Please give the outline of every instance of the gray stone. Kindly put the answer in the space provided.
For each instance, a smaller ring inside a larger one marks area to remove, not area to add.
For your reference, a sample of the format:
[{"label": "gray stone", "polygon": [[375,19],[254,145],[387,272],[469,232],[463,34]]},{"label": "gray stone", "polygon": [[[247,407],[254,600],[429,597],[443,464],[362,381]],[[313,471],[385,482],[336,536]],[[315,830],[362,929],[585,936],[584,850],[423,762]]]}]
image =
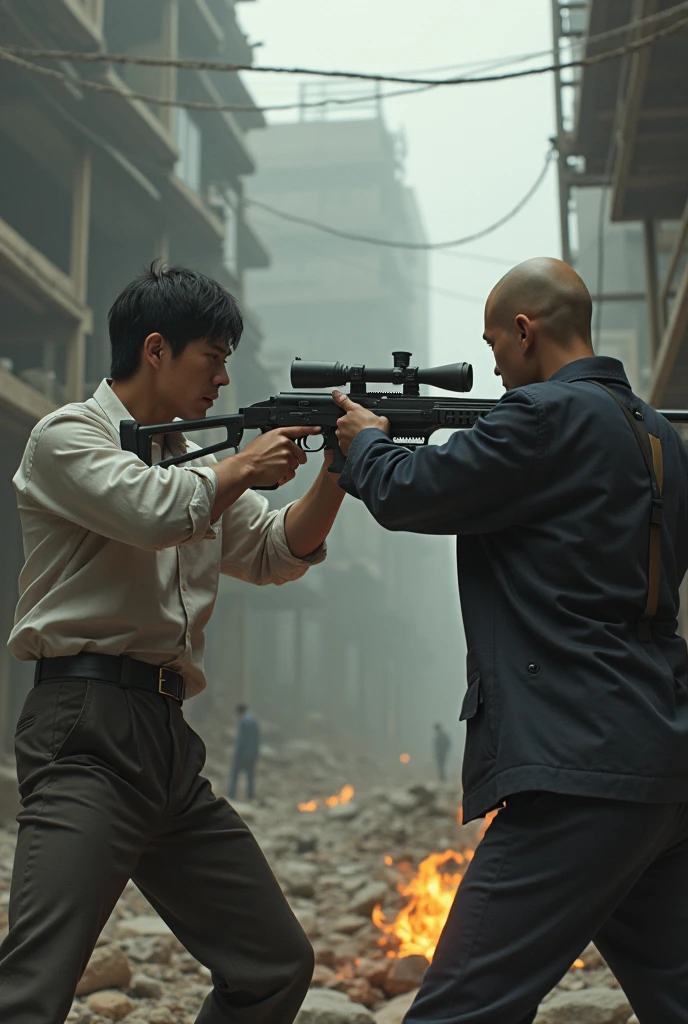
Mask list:
[{"label": "gray stone", "polygon": [[375,1019],[371,1013],[360,1004],[352,1002],[345,994],[329,989],[314,988],[309,990],[303,1005],[296,1018],[295,1024],[374,1024]]},{"label": "gray stone", "polygon": [[167,925],[158,915],[140,915],[123,919],[116,926],[117,937],[121,939],[154,936],[169,936],[173,934]]},{"label": "gray stone", "polygon": [[320,930],[318,918],[316,911],[314,907],[298,907],[292,907],[293,912],[300,924],[309,939],[316,939],[320,934]]},{"label": "gray stone", "polygon": [[345,914],[335,920],[332,925],[333,931],[347,935],[353,935],[360,931],[365,925],[369,923],[369,918],[353,914]]},{"label": "gray stone", "polygon": [[387,794],[387,800],[395,810],[401,813],[408,813],[416,809],[419,802],[417,797],[407,790],[398,789],[392,790]]},{"label": "gray stone", "polygon": [[103,989],[124,988],[129,986],[132,975],[132,968],[125,954],[119,948],[110,946],[103,946],[95,949],[81,979],[76,989],[76,996],[83,996]]},{"label": "gray stone", "polygon": [[372,881],[366,885],[358,892],[353,897],[349,906],[350,913],[369,916],[372,912],[376,905],[381,904],[388,894],[388,888],[385,883],[377,881]]},{"label": "gray stone", "polygon": [[360,813],[361,807],[354,799],[349,802],[344,804],[340,804],[327,808],[326,814],[328,819],[338,821],[350,821],[356,818]]},{"label": "gray stone", "polygon": [[632,1010],[622,990],[599,986],[595,986],[576,992],[568,992],[558,993],[542,1006],[536,1018],[535,1024],[626,1024]]},{"label": "gray stone", "polygon": [[293,896],[312,897],[315,893],[315,886],[318,872],[316,866],[308,862],[291,860],[292,861],[282,861],[277,867],[278,877],[286,893]]},{"label": "gray stone", "polygon": [[157,999],[161,998],[164,992],[164,986],[160,981],[145,974],[140,973],[134,976],[129,986],[128,991],[134,998],[141,999]]},{"label": "gray stone", "polygon": [[413,990],[390,1000],[375,1015],[375,1020],[376,1024],[402,1024],[404,1018],[411,1006],[417,994],[417,990]]}]

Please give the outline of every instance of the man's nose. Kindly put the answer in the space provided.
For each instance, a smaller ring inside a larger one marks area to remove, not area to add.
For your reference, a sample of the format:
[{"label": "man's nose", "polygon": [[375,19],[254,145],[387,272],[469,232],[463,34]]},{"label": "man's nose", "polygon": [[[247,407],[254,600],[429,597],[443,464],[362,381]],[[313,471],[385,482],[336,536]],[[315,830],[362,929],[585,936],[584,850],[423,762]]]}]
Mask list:
[{"label": "man's nose", "polygon": [[228,385],[230,380],[227,371],[224,366],[222,369],[215,377],[214,383],[220,387]]},{"label": "man's nose", "polygon": [[498,367],[496,365],[493,372],[496,376],[501,377],[501,373]]}]

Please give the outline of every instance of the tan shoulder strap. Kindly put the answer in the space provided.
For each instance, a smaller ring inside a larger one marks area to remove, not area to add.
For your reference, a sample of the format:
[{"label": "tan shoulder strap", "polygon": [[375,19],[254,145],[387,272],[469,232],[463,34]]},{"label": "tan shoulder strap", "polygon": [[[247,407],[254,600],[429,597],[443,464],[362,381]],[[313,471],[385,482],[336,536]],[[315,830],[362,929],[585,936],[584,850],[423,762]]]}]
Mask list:
[{"label": "tan shoulder strap", "polygon": [[664,480],[663,453],[660,439],[648,432],[641,410],[631,411],[612,390],[596,381],[587,381],[601,388],[611,396],[624,413],[632,429],[642,453],[650,479],[651,489],[651,512],[649,528],[648,588],[645,608],[638,622],[638,636],[641,641],[648,642],[652,639],[651,632],[651,624],[656,614],[658,605],[661,567],[661,533],[663,514],[662,492]]}]

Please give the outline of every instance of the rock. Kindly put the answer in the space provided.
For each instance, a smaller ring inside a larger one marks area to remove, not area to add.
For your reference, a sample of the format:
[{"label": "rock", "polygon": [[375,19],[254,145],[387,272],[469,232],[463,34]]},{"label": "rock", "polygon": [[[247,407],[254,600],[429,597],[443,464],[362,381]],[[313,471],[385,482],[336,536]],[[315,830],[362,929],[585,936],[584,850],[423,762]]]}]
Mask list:
[{"label": "rock", "polygon": [[300,924],[309,939],[313,939],[318,937],[320,933],[319,921],[315,909],[308,908],[292,907],[293,912]]},{"label": "rock", "polygon": [[103,946],[95,949],[81,979],[76,989],[76,996],[82,996],[104,989],[127,988],[131,982],[132,968],[126,956],[119,948],[111,946]]},{"label": "rock", "polygon": [[116,927],[117,937],[121,939],[145,936],[168,936],[173,935],[167,924],[157,915],[140,915],[121,920]]},{"label": "rock", "polygon": [[231,806],[244,821],[249,822],[254,821],[256,817],[256,809],[253,804],[236,800],[231,802]]},{"label": "rock", "polygon": [[169,1008],[163,1006],[152,1009],[148,1014],[146,1018],[146,1024],[177,1024],[177,1019]]},{"label": "rock", "polygon": [[426,783],[417,783],[408,787],[408,791],[416,800],[418,806],[426,807],[434,803],[438,792],[438,788],[436,784]]},{"label": "rock", "polygon": [[536,1018],[535,1024],[625,1024],[632,1012],[630,1005],[621,990],[600,986],[595,986],[576,992],[565,992],[556,994],[541,1008]]},{"label": "rock", "polygon": [[375,1014],[375,1020],[376,1024],[402,1024],[404,1018],[411,1006],[417,994],[417,990],[414,990],[392,999]]},{"label": "rock", "polygon": [[165,965],[170,963],[177,941],[171,934],[169,937],[159,937],[147,936],[120,940],[120,946],[130,959],[138,963],[160,964]]},{"label": "rock", "polygon": [[120,1020],[132,1011],[134,1007],[133,1003],[127,996],[120,992],[107,990],[94,993],[88,998],[88,1006],[94,1013],[111,1020]]},{"label": "rock", "polygon": [[382,903],[387,895],[389,890],[386,883],[373,881],[365,885],[353,898],[350,904],[349,909],[351,913],[365,916],[369,916],[377,905]]},{"label": "rock", "polygon": [[337,977],[334,971],[322,964],[316,964],[311,983],[311,987],[325,987],[330,986],[336,982]]},{"label": "rock", "polygon": [[377,992],[366,979],[359,977],[346,981],[344,991],[351,1001],[365,1006],[371,1008],[379,1001],[380,995],[384,998],[382,994]]},{"label": "rock", "polygon": [[286,893],[293,896],[312,897],[315,893],[315,887],[318,873],[315,865],[304,861],[287,860],[280,863],[277,868],[279,879]]},{"label": "rock", "polygon": [[330,942],[321,939],[313,942],[313,947],[316,965],[320,964],[329,968],[334,968],[336,965],[336,952]]},{"label": "rock", "polygon": [[332,807],[327,808],[326,815],[328,819],[339,821],[350,821],[356,818],[360,813],[360,805],[353,800],[348,803],[336,805]]},{"label": "rock", "polygon": [[580,959],[585,963],[585,968],[591,969],[606,965],[604,959],[593,943],[591,942],[581,954]]},{"label": "rock", "polygon": [[384,983],[391,966],[389,959],[379,960],[375,960],[363,958],[358,961],[355,968],[357,976],[365,978],[375,988],[384,989]]},{"label": "rock", "polygon": [[134,976],[128,988],[129,993],[135,998],[140,999],[157,999],[161,998],[164,992],[164,985],[158,980],[141,973]]},{"label": "rock", "polygon": [[303,833],[298,835],[295,840],[295,850],[297,854],[313,853],[318,850],[319,842],[318,836],[314,833],[307,833]]},{"label": "rock", "polygon": [[345,994],[331,990],[315,988],[308,991],[305,1001],[295,1020],[295,1024],[374,1024],[375,1019],[370,1012],[361,1005],[350,1000]]},{"label": "rock", "polygon": [[384,991],[390,997],[394,997],[410,991],[419,988],[429,964],[427,959],[421,955],[413,955],[399,958],[393,961],[384,983]]},{"label": "rock", "polygon": [[369,918],[353,914],[346,914],[334,920],[332,927],[334,931],[347,935],[352,935],[357,933],[369,922]]},{"label": "rock", "polygon": [[407,790],[398,789],[392,790],[387,794],[387,800],[395,810],[401,813],[408,813],[416,809],[418,805],[418,801],[417,797]]}]

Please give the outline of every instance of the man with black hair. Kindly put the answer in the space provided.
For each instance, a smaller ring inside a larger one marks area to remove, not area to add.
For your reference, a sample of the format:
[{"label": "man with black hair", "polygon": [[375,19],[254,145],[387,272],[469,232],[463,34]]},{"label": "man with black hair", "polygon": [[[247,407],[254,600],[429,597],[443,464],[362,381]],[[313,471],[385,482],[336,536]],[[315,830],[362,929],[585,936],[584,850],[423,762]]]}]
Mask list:
[{"label": "man with black hair", "polygon": [[592,298],[580,276],[562,261],[536,258],[513,269],[493,288],[485,307],[485,338],[507,393],[470,431],[456,431],[446,444],[409,451],[390,442],[387,422],[336,392],[345,414],[337,426],[340,445],[349,458],[340,482],[388,529],[456,536],[461,604],[467,644],[466,691],[460,717],[468,723],[463,769],[463,821],[500,809],[465,873],[430,967],[405,1021],[414,1024],[532,1024],[540,1002],[593,939],[621,984],[641,1024],[686,1024],[688,1017],[688,664],[685,640],[676,632],[680,585],[688,566],[688,457],[677,432],[665,418],[634,394],[619,360],[594,354],[591,337]]},{"label": "man with black hair", "polygon": [[[344,496],[325,467],[304,497],[278,512],[250,488],[287,482],[307,457],[293,442],[313,429],[296,427],[270,431],[220,463],[206,456],[172,468],[149,467],[119,446],[119,421],[133,417],[144,425],[205,416],[228,381],[225,360],[239,342],[243,323],[234,299],[217,283],[191,270],[153,266],[125,289],[111,308],[112,379],[101,382],[92,399],[60,408],[35,426],[15,479],[26,557],[10,651],[21,660],[36,661],[35,681],[17,726],[16,753],[22,806],[9,909],[9,933],[0,950],[0,1020],[5,1024],[58,1024],[66,1019],[77,984],[103,927],[130,877],[190,952],[212,972],[213,987],[198,1017],[199,1024],[288,1024],[298,1011],[312,975],[313,952],[250,831],[225,799],[217,799],[201,773],[206,749],[182,716],[182,701],[204,689],[203,630],[213,610],[220,572],[259,585],[292,581],[325,557],[324,542]],[[193,447],[176,431],[154,439],[154,463]]]}]

